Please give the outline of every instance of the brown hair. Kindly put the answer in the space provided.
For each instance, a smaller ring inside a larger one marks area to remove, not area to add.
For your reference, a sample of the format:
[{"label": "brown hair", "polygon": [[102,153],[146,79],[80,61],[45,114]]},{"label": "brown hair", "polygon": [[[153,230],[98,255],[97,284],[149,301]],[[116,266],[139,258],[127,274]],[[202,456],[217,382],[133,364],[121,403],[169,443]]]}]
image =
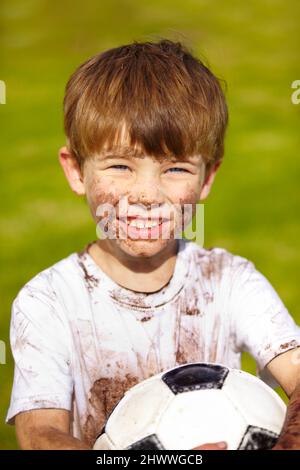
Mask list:
[{"label": "brown hair", "polygon": [[85,159],[101,152],[102,148],[113,149],[118,145],[118,138],[124,125],[129,139],[129,148],[140,148],[135,152],[155,156],[160,159],[172,156],[183,159],[201,152],[208,165],[222,159],[224,151],[224,137],[228,119],[226,101],[219,81],[208,68],[179,42],[162,40],[158,42],[137,42],[108,50],[91,58],[76,69],[68,81],[64,101],[64,124],[70,150],[78,161],[81,167]]}]

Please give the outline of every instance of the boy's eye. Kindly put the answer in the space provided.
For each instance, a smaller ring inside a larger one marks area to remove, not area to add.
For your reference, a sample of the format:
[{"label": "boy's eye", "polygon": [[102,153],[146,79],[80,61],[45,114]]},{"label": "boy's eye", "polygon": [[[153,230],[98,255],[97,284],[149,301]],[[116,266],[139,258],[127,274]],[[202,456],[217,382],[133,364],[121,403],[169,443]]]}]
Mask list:
[{"label": "boy's eye", "polygon": [[176,170],[175,173],[176,173],[178,169],[179,171],[180,172],[187,172],[189,171],[183,168],[178,167],[174,167],[167,170],[168,171],[172,170]]},{"label": "boy's eye", "polygon": [[128,169],[129,167],[125,165],[114,165],[108,168],[124,169]]}]

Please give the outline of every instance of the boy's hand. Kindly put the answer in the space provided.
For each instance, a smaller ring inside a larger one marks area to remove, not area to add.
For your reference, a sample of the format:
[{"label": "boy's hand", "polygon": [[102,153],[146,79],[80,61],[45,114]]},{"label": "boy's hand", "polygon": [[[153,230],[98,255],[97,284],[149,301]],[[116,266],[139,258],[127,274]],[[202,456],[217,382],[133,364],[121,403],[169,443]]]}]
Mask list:
[{"label": "boy's hand", "polygon": [[193,450],[226,450],[227,448],[227,443],[223,441],[219,442],[213,443],[207,443],[197,447],[190,449]]}]

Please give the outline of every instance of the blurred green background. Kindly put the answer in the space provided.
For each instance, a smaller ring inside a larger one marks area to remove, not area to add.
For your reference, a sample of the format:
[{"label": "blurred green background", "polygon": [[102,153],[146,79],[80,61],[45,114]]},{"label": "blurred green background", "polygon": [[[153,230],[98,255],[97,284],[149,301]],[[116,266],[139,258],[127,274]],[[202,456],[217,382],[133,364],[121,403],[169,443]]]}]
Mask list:
[{"label": "blurred green background", "polygon": [[[0,339],[7,343],[6,365],[1,365],[0,449],[17,449],[13,428],[3,424],[9,402],[13,373],[13,362],[9,347],[9,327],[11,303],[19,290],[30,278],[95,238],[95,228],[84,200],[77,198],[68,187],[58,163],[58,149],[64,142],[62,119],[62,102],[66,81],[75,68],[89,57],[103,50],[136,40],[154,40],[159,36],[184,41],[200,58],[206,58],[213,71],[227,82],[227,96],[230,114],[225,159],[217,177],[212,193],[205,205],[205,246],[220,246],[252,260],[260,271],[269,279],[296,320],[300,323],[298,280],[300,262],[299,183],[300,179],[299,146],[300,107],[291,103],[291,83],[300,77],[300,37],[299,29],[300,3],[296,0],[242,1],[176,0],[87,0],[83,2],[76,0],[0,0],[0,79],[5,81],[7,89],[7,103],[0,106],[1,138],[0,174],[1,234],[1,300]],[[255,364],[249,356],[243,356],[243,368],[255,373]]]}]

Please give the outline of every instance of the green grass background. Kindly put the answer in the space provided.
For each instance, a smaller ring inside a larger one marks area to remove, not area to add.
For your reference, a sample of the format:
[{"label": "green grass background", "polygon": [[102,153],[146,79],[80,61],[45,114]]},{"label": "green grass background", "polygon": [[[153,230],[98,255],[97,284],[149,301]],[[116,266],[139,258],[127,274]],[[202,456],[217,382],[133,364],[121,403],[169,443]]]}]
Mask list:
[{"label": "green grass background", "polygon": [[[13,373],[13,363],[8,344],[11,302],[19,290],[31,277],[95,238],[95,229],[85,202],[74,195],[68,187],[58,163],[58,147],[64,143],[62,123],[62,102],[65,84],[69,76],[79,64],[99,51],[135,40],[148,40],[160,36],[183,40],[199,55],[207,59],[214,72],[226,81],[230,116],[225,159],[205,208],[205,246],[220,246],[252,260],[272,283],[296,320],[300,323],[298,280],[300,261],[299,185],[300,177],[299,152],[299,127],[300,107],[291,103],[291,82],[300,78],[300,52],[299,27],[300,3],[296,0],[249,1],[175,0],[71,0],[2,0],[0,8],[0,79],[7,83],[7,103],[0,106],[1,140],[0,149],[1,259],[1,294],[0,339],[7,343],[7,365],[0,365],[0,449],[17,449],[13,428],[3,424],[9,402]],[[255,364],[249,356],[243,356],[243,368],[255,373]]]}]

